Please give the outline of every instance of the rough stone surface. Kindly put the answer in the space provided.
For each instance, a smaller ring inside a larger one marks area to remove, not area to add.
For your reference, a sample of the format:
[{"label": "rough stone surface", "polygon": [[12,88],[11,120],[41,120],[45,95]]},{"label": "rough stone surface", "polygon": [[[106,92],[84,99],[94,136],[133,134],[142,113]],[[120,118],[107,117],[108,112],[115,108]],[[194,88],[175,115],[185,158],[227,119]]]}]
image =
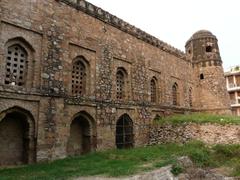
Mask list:
[{"label": "rough stone surface", "polygon": [[[184,113],[200,111],[224,114],[230,112],[229,98],[226,92],[220,55],[216,37],[211,33],[199,31],[186,43],[186,54],[103,10],[83,0],[49,0],[39,1],[33,0],[29,1],[23,0],[0,0],[0,128],[6,128],[2,121],[6,118],[8,113],[15,111],[24,115],[23,121],[27,123],[26,141],[26,153],[27,160],[21,161],[27,163],[45,161],[67,157],[67,147],[71,138],[71,124],[76,118],[82,126],[75,129],[82,129],[77,136],[84,136],[87,142],[79,141],[79,149],[83,149],[84,143],[92,151],[114,148],[116,147],[116,125],[120,117],[128,117],[129,124],[133,125],[131,133],[131,146],[141,146],[149,143],[149,130],[154,117],[165,116],[177,113]],[[73,67],[75,63],[83,64],[84,73],[80,74],[83,80],[73,82]],[[72,88],[72,83],[78,83],[78,88],[83,88],[82,94],[75,95]],[[123,75],[123,86],[119,86],[116,76],[120,68]],[[151,100],[152,94],[151,82],[153,78],[156,83],[154,90],[155,96],[154,101]],[[20,73],[23,78],[23,84],[15,84]],[[18,47],[16,51],[23,52],[14,54],[8,50],[14,46]],[[0,135],[4,142],[10,143],[8,136]],[[120,87],[122,94],[122,99],[116,98]],[[177,91],[173,93],[173,84],[177,84]],[[22,60],[21,54],[26,54],[26,62]],[[84,133],[84,127],[89,127],[89,133]],[[25,67],[24,72],[19,70],[21,65]],[[176,96],[177,106],[172,102]],[[204,79],[199,79],[200,74],[204,75]],[[24,148],[16,148],[20,151]],[[18,69],[19,75],[15,74]],[[14,62],[18,62],[19,66]]]},{"label": "rough stone surface", "polygon": [[237,180],[240,178],[236,177],[228,177],[223,175],[219,173],[214,172],[213,170],[209,169],[208,170],[195,167],[192,161],[186,156],[182,157],[180,157],[177,162],[184,170],[184,173],[179,174],[178,176],[174,176],[171,172],[172,167],[170,166],[163,167],[159,169],[148,172],[143,173],[136,175],[127,177],[113,178],[99,176],[81,177],[75,179],[77,180],[120,180],[118,179],[125,180]]},{"label": "rough stone surface", "polygon": [[208,124],[199,124],[191,123],[189,124],[173,125],[167,124],[169,125],[152,125],[150,132],[150,135],[149,144],[153,145],[154,144],[162,144],[170,142],[185,143],[191,140],[199,140],[204,142],[208,144],[240,144],[240,126],[238,125],[230,125]]},{"label": "rough stone surface", "polygon": [[171,166],[167,166],[150,172],[140,174],[133,176],[127,177],[115,178],[97,177],[81,177],[75,179],[77,180],[119,180],[117,179],[126,180],[178,180],[178,178],[174,176],[171,172]]}]

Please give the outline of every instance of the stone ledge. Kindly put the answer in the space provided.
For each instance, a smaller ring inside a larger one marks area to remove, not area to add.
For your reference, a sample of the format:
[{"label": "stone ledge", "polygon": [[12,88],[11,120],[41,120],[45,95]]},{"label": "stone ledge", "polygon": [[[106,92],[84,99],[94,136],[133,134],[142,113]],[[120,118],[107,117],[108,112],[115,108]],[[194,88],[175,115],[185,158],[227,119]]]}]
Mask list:
[{"label": "stone ledge", "polygon": [[132,25],[115,16],[92,4],[84,0],[56,0],[56,1],[64,3],[91,16],[100,20],[114,27],[139,39],[160,49],[184,60],[186,60],[186,57],[184,52],[162,41],[151,35]]}]

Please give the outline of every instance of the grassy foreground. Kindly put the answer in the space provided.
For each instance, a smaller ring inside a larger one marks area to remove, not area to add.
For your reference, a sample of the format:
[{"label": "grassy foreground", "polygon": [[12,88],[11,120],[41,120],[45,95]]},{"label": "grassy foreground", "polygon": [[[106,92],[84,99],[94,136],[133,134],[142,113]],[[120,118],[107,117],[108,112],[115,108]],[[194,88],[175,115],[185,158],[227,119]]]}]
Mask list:
[{"label": "grassy foreground", "polygon": [[[208,147],[200,142],[191,142],[183,145],[173,144],[159,145],[155,146],[131,149],[129,150],[114,150],[94,153],[78,157],[59,160],[49,163],[39,164],[26,166],[17,168],[5,169],[0,170],[0,180],[13,179],[66,179],[81,176],[101,175],[108,176],[123,176],[137,173],[142,171],[146,171],[161,167],[170,164],[176,164],[177,157],[188,155],[198,167],[230,167],[232,170],[229,175],[236,176],[240,176],[240,145],[217,145],[212,147]],[[172,171],[177,173],[182,171],[181,167],[178,167]]]},{"label": "grassy foreground", "polygon": [[155,122],[159,124],[166,124],[170,123],[173,124],[192,123],[196,123],[200,124],[207,123],[213,123],[225,125],[226,124],[233,124],[240,125],[240,117],[235,116],[219,115],[210,114],[202,113],[193,113],[191,114],[187,114],[189,115],[183,114],[170,116],[159,119],[155,119],[157,120]]}]

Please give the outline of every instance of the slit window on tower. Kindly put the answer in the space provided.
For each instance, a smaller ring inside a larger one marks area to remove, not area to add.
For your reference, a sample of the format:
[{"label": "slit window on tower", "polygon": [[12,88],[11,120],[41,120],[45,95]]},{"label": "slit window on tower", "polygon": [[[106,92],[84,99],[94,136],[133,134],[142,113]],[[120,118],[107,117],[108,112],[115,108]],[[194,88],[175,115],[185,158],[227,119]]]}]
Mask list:
[{"label": "slit window on tower", "polygon": [[6,84],[7,84],[19,86],[23,86],[25,83],[26,74],[27,66],[27,54],[24,48],[16,44],[16,45],[11,46],[7,49],[6,62],[5,85]]},{"label": "slit window on tower", "polygon": [[202,74],[200,74],[200,80],[203,80],[204,79],[204,75]]},{"label": "slit window on tower", "polygon": [[189,106],[192,107],[193,106],[192,103],[192,88],[190,88],[189,91]]},{"label": "slit window on tower", "polygon": [[150,90],[151,96],[151,102],[153,102],[153,103],[157,101],[157,90],[156,81],[153,77],[150,83],[150,88],[151,92]]},{"label": "slit window on tower", "polygon": [[178,87],[177,83],[173,83],[175,84],[172,86],[172,101],[173,105],[179,105],[179,98],[178,95],[179,97],[178,91]]}]

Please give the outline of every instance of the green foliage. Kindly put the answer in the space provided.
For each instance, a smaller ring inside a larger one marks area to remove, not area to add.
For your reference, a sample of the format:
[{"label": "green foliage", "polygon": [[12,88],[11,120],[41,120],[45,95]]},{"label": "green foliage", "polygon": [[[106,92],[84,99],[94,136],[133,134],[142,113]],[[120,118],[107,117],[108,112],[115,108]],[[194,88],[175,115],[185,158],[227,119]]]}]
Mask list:
[{"label": "green foliage", "polygon": [[154,121],[155,123],[160,124],[176,124],[193,123],[199,123],[197,124],[209,123],[226,124],[235,124],[240,125],[240,117],[232,116],[217,115],[204,113],[191,113],[193,114],[183,115],[184,114],[170,116],[160,119]]},{"label": "green foliage", "polygon": [[230,145],[226,147],[225,145],[217,145],[213,148],[218,156],[221,157],[229,158],[240,157],[240,145],[239,145],[233,144],[235,145]]},{"label": "green foliage", "polygon": [[234,170],[233,171],[232,175],[235,176],[240,177],[240,159],[238,158],[237,162],[235,162]]},{"label": "green foliage", "polygon": [[210,165],[209,160],[209,152],[208,150],[198,149],[194,150],[196,151],[191,151],[189,152],[189,156],[193,161],[195,163],[199,166],[202,167]]},{"label": "green foliage", "polygon": [[240,66],[236,66],[234,69],[235,71],[239,71],[240,70]]},{"label": "green foliage", "polygon": [[178,175],[183,172],[183,168],[178,164],[174,164],[172,167],[171,171],[173,175],[177,176]]},{"label": "green foliage", "polygon": [[181,166],[177,164],[177,158],[181,156],[186,156],[190,157],[197,167],[218,167],[222,166],[229,167],[233,170],[231,175],[240,176],[240,145],[218,145],[211,147],[206,146],[204,143],[198,141],[194,141],[184,144],[173,144],[175,143],[168,144],[137,148],[125,150],[111,150],[103,152],[99,152],[72,158],[68,158],[52,162],[25,166],[14,168],[0,169],[0,179],[3,180],[28,179],[69,179],[80,176],[89,176],[96,175],[113,176],[117,177],[122,176],[126,176],[140,172],[162,167],[168,165],[172,165],[172,173],[176,175],[184,171]]},{"label": "green foliage", "polygon": [[218,166],[222,166],[224,165],[233,169],[232,174],[230,175],[236,176],[240,176],[240,144],[236,144],[232,145],[217,145],[212,148],[214,152],[213,158],[217,163],[218,161]]}]

